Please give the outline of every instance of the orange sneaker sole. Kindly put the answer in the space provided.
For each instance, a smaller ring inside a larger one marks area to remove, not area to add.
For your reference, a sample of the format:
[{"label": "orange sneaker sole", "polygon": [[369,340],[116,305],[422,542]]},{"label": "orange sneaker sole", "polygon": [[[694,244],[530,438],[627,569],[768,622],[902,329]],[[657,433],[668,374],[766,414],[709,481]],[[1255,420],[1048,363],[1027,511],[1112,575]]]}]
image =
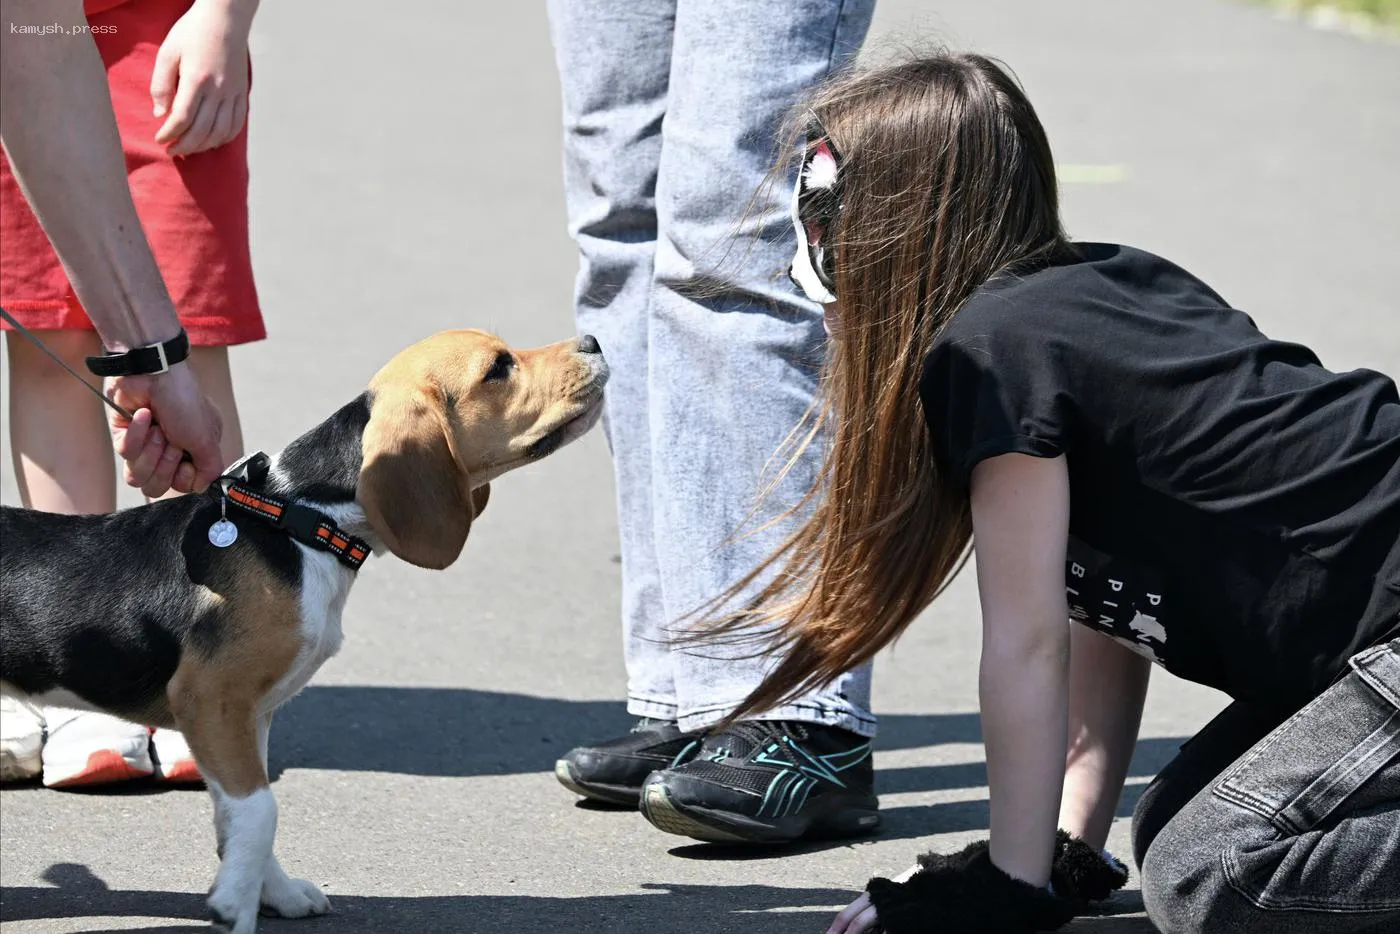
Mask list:
[{"label": "orange sneaker sole", "polygon": [[184,758],[176,761],[168,766],[162,763],[159,769],[158,776],[159,780],[166,783],[179,784],[202,784],[204,779],[193,758]]},{"label": "orange sneaker sole", "polygon": [[98,750],[90,755],[84,768],[79,772],[53,784],[48,787],[59,788],[107,784],[148,777],[149,773],[135,768],[115,750]]}]

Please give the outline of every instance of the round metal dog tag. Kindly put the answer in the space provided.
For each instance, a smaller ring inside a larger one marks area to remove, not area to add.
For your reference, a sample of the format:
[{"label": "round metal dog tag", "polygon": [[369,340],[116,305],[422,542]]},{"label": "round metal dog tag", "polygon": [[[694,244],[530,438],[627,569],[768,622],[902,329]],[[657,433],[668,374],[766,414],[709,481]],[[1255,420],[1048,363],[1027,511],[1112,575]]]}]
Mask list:
[{"label": "round metal dog tag", "polygon": [[208,538],[213,545],[220,548],[226,548],[235,542],[238,536],[238,529],[233,523],[225,518],[221,518],[210,527],[208,534]]}]

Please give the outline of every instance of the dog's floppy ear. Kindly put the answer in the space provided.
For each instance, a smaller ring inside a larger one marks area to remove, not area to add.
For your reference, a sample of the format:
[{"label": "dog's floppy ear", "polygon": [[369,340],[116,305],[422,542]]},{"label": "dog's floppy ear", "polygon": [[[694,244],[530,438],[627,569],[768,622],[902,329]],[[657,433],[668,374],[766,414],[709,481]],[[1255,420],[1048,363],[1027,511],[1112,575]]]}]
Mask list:
[{"label": "dog's floppy ear", "polygon": [[[405,561],[424,568],[441,569],[453,564],[463,547],[475,513],[477,493],[471,490],[470,479],[454,456],[448,441],[446,413],[434,390],[417,387],[376,392],[362,442],[363,459],[356,496],[369,522],[391,551]],[[482,506],[487,494],[481,493]]]}]

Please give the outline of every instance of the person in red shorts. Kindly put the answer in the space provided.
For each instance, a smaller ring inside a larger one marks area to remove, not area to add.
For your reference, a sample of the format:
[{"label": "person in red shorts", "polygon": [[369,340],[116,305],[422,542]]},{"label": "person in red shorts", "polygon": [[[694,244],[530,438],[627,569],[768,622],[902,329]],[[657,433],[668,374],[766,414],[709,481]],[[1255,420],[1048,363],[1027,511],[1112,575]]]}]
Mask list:
[{"label": "person in red shorts", "polygon": [[[242,453],[242,440],[226,348],[266,337],[250,261],[247,203],[247,116],[251,76],[247,45],[257,0],[86,0],[87,22],[104,64],[136,211],[192,347],[189,364],[222,418],[221,453],[226,464]],[[116,488],[112,446],[101,403],[29,342],[9,334],[10,434],[18,483],[25,507],[60,513],[103,513],[116,509]],[[153,775],[178,783],[201,779],[184,739],[174,731],[154,731],[102,714],[48,707],[41,712],[8,704],[3,712],[5,745],[42,747],[41,758],[7,757],[12,778],[33,776],[42,764],[43,782],[52,787],[84,786]],[[102,353],[101,343],[4,157],[0,155],[0,304],[79,372],[86,372],[84,357]]]}]

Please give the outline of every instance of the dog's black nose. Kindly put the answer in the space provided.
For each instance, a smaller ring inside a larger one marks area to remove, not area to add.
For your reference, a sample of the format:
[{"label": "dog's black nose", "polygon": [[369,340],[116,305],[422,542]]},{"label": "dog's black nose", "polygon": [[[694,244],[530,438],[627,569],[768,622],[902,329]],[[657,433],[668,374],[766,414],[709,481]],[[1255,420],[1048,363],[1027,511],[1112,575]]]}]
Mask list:
[{"label": "dog's black nose", "polygon": [[601,348],[596,338],[591,335],[583,335],[579,340],[579,352],[587,354],[601,354]]}]

